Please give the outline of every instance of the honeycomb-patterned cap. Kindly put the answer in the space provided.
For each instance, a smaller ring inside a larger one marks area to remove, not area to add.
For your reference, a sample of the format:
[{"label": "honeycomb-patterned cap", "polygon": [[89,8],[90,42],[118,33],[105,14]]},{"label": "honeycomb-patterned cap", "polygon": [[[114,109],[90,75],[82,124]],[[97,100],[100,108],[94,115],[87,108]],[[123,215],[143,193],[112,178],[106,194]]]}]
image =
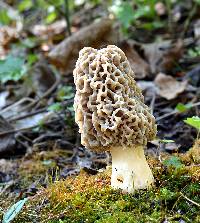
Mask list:
[{"label": "honeycomb-patterned cap", "polygon": [[81,143],[87,148],[97,151],[103,151],[108,150],[112,147],[116,146],[120,146],[124,147],[136,145],[146,145],[148,140],[149,141],[155,138],[156,132],[155,118],[150,112],[148,107],[144,103],[144,99],[142,94],[134,79],[134,74],[126,57],[122,50],[113,45],[110,45],[105,48],[97,50],[90,47],[86,47],[81,50],[73,73],[76,87],[76,92],[74,104],[75,114],[75,120],[79,127],[79,131],[81,134]]}]

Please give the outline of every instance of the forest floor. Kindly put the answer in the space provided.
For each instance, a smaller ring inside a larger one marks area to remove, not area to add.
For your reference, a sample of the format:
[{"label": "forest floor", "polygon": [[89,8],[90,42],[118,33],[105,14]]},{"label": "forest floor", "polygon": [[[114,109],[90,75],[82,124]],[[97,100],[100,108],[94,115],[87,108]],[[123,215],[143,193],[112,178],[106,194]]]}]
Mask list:
[{"label": "forest floor", "polygon": [[[51,22],[52,14],[31,5],[14,3],[14,1],[0,2],[0,11],[5,10],[10,13],[0,17],[0,217],[3,223],[9,223],[14,217],[14,222],[154,222],[168,223],[173,222],[200,222],[200,142],[197,135],[200,130],[200,8],[199,1],[179,1],[170,5],[162,2],[149,4],[140,3],[134,4],[130,1],[109,5],[99,2],[88,1],[81,5],[69,6],[72,15],[62,16],[63,7],[45,2],[47,8],[54,6],[56,17]],[[110,188],[110,169],[111,161],[109,153],[95,153],[85,149],[80,143],[80,136],[74,120],[74,113],[73,106],[75,90],[74,82],[72,73],[80,50],[85,46],[90,46],[96,48],[102,48],[108,44],[120,47],[126,55],[135,74],[135,78],[145,97],[145,101],[155,116],[158,130],[157,139],[148,143],[146,153],[148,157],[148,162],[153,171],[155,179],[155,186],[148,191],[144,190],[138,191],[131,195],[125,194],[121,191],[115,191]],[[148,5],[149,10],[145,11]]]}]

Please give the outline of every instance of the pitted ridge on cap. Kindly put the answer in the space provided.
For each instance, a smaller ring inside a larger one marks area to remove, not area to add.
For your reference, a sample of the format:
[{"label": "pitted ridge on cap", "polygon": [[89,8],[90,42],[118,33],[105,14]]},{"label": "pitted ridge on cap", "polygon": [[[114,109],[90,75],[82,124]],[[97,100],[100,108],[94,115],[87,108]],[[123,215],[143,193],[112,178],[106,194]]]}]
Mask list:
[{"label": "pitted ridge on cap", "polygon": [[105,48],[98,50],[88,47],[83,48],[79,53],[79,57],[76,64],[73,74],[76,87],[76,92],[74,105],[75,113],[75,120],[79,127],[79,131],[81,134],[81,142],[85,147],[93,150],[102,151],[109,150],[110,147],[116,146],[120,146],[124,147],[136,145],[146,145],[148,141],[154,139],[156,132],[155,118],[153,116],[150,112],[148,107],[144,103],[144,98],[134,79],[134,74],[126,57],[123,51],[114,45],[110,45]]}]

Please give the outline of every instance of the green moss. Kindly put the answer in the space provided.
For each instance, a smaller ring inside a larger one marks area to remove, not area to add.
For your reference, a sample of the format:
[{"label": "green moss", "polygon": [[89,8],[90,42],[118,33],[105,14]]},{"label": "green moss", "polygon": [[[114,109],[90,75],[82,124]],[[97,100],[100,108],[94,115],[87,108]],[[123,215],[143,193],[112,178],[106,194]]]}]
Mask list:
[{"label": "green moss", "polygon": [[[183,165],[179,165],[179,168],[173,167],[173,165],[165,165],[154,159],[149,159],[148,161],[153,171],[155,178],[155,186],[149,190],[143,190],[137,191],[133,194],[125,194],[118,190],[114,190],[110,188],[110,181],[111,169],[107,169],[104,173],[100,173],[96,175],[89,175],[82,171],[79,176],[70,178],[52,183],[47,188],[42,190],[27,203],[23,211],[14,222],[36,222],[59,223],[79,223],[84,222],[93,223],[121,223],[126,222],[131,223],[162,222],[166,220],[171,223],[179,222],[182,220],[195,223],[200,222],[200,186],[199,181],[200,175],[199,168],[199,163],[189,154],[181,155],[175,154]],[[164,155],[165,159],[170,159],[169,155]]]},{"label": "green moss", "polygon": [[43,177],[49,178],[49,170],[55,169],[57,165],[56,160],[58,160],[60,156],[61,157],[66,157],[70,155],[68,151],[59,150],[57,149],[58,150],[47,151],[39,152],[41,153],[36,152],[31,155],[31,156],[23,158],[23,159],[18,162],[19,163],[19,167],[18,172],[20,180],[20,187],[25,188],[31,184],[31,183],[36,182]]},{"label": "green moss", "polygon": [[[13,173],[13,184],[9,185],[10,182],[5,182],[0,185],[2,190],[0,193],[0,222],[4,212],[11,206],[21,199],[21,196],[23,196],[25,191],[33,184],[36,189],[41,188],[41,183],[51,183],[54,179],[59,177],[59,170],[57,166],[57,161],[62,157],[66,158],[72,155],[74,153],[67,150],[54,149],[50,151],[35,152],[27,156],[17,160],[12,160],[13,166],[17,168],[13,171],[15,175]],[[8,175],[11,171],[9,170]]]}]

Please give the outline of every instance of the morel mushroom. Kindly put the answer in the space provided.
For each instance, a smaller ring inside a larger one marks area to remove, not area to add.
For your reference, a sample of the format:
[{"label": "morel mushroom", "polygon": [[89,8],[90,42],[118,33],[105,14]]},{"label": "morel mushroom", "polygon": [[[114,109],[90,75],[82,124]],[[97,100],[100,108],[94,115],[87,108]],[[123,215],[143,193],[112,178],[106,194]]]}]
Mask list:
[{"label": "morel mushroom", "polygon": [[125,192],[131,193],[136,189],[142,189],[150,187],[153,183],[154,179],[145,157],[144,152],[144,148],[149,140],[153,140],[156,135],[156,130],[155,119],[150,112],[148,107],[144,104],[144,98],[134,79],[134,74],[126,57],[122,50],[112,44],[103,49],[97,50],[90,47],[86,47],[81,50],[73,73],[76,87],[76,92],[74,105],[75,111],[75,120],[78,124],[81,135],[81,142],[85,147],[94,151],[110,151],[112,156],[112,168],[111,187],[121,189]]}]

